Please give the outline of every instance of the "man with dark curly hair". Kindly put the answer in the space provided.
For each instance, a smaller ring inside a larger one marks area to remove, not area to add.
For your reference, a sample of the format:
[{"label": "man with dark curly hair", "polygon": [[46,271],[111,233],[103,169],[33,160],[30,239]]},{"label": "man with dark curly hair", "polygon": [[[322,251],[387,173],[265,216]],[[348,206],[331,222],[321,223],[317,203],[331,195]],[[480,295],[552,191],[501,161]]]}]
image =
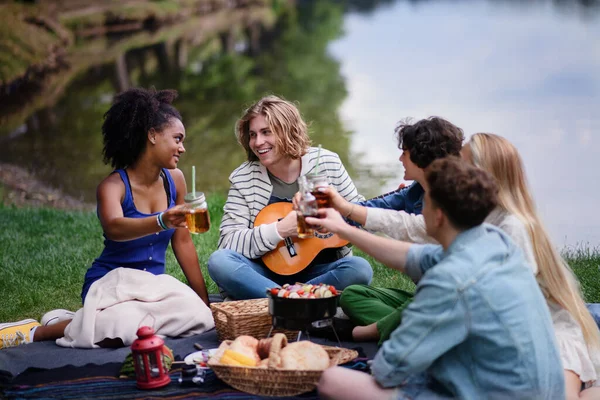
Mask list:
[{"label": "man with dark curly hair", "polygon": [[319,384],[319,396],[326,399],[392,398],[397,399],[556,399],[565,397],[564,378],[550,315],[543,296],[522,252],[502,230],[482,222],[497,204],[497,189],[493,176],[457,158],[450,157],[432,162],[425,175],[426,190],[423,213],[427,231],[441,245],[420,245],[377,236],[347,224],[336,210],[330,209],[320,210],[320,219],[307,218],[308,223],[316,223],[346,239],[381,262],[408,275],[417,283],[415,298],[404,311],[402,323],[383,344],[371,364],[372,375],[337,367],[324,371]]},{"label": "man with dark curly hair", "polygon": [[[402,122],[396,128],[398,147],[402,152],[400,158],[405,170],[404,179],[414,181],[411,185],[374,199],[355,203],[347,201],[333,190],[329,191],[332,206],[355,225],[361,225],[369,231],[388,233],[390,221],[398,239],[416,242],[413,232],[418,232],[423,227],[411,217],[421,214],[423,208],[425,169],[435,160],[449,156],[459,156],[464,136],[462,130],[445,119],[438,117],[431,117],[414,123]],[[386,339],[399,323],[401,318],[401,308],[412,299],[413,294],[401,289],[374,287],[366,285],[352,285],[344,290],[340,301],[340,305],[351,321],[347,322],[337,319],[333,321],[344,338],[360,340]],[[377,331],[375,324],[380,327]]]},{"label": "man with dark curly hair", "polygon": [[413,180],[411,185],[373,199],[356,203],[347,202],[340,196],[332,195],[333,207],[346,217],[359,224],[364,226],[367,221],[368,208],[391,209],[413,214],[421,214],[424,194],[423,185],[425,174],[424,170],[435,160],[449,156],[459,156],[464,136],[463,130],[441,117],[431,117],[412,124],[408,122],[401,122],[396,128],[398,147],[402,152],[399,159],[404,167],[404,180]]}]

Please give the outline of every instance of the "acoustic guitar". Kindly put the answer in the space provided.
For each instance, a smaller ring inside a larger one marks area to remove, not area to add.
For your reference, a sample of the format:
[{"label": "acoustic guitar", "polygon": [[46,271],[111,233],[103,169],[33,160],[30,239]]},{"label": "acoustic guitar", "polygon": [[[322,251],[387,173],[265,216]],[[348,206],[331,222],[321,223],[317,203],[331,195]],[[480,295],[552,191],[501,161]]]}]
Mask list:
[{"label": "acoustic guitar", "polygon": [[[307,267],[323,249],[341,247],[347,245],[349,242],[330,232],[325,233],[315,232],[315,236],[311,238],[301,239],[297,237],[293,238],[287,238],[279,243],[275,249],[262,256],[262,260],[269,269],[274,272],[281,275],[292,275],[301,271]],[[255,220],[255,226],[276,222],[286,216],[293,208],[292,203],[286,202],[278,202],[268,205],[260,211]]]},{"label": "acoustic guitar", "polygon": [[[329,248],[337,248],[347,245],[349,242],[330,232],[322,233],[315,231],[315,235],[313,238],[301,239],[297,237],[293,238],[287,238],[280,242],[275,249],[262,256],[262,260],[269,269],[274,272],[281,275],[293,275],[305,269],[315,258],[322,250]],[[253,225],[257,226],[275,222],[285,217],[293,208],[292,203],[286,202],[276,202],[268,205],[259,212]],[[401,190],[406,187],[403,182],[398,188],[389,192],[370,199],[378,199]]]}]

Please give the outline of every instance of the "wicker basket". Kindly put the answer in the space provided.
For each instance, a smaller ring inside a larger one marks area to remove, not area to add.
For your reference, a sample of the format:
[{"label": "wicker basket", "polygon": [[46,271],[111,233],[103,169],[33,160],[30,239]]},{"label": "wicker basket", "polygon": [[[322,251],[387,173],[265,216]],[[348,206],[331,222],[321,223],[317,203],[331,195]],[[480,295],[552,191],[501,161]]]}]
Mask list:
[{"label": "wicker basket", "polygon": [[[210,305],[215,323],[219,341],[229,340],[233,340],[239,336],[244,335],[252,336],[258,339],[262,339],[268,336],[272,326],[272,318],[268,310],[268,298],[259,299],[214,303]],[[284,333],[290,341],[296,340],[299,331],[291,331],[279,329],[273,329],[271,335],[278,333]]]},{"label": "wicker basket", "polygon": [[[319,370],[309,370],[303,371],[246,367],[223,365],[209,362],[209,366],[215,373],[217,377],[234,388],[247,393],[263,396],[293,396],[312,391],[315,389],[323,371]],[[330,356],[330,361],[331,365],[338,365],[352,360],[359,355],[355,350],[325,346],[323,346]]]}]

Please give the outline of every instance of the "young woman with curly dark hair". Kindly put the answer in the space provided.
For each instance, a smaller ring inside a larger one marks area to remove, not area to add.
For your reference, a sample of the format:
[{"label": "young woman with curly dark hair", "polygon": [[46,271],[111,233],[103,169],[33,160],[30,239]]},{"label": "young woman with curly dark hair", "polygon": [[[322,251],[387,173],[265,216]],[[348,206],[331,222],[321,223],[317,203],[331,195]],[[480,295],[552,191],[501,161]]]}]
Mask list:
[{"label": "young woman with curly dark hair", "polygon": [[[85,323],[77,319],[79,314],[63,310],[53,310],[42,317],[42,327],[34,320],[27,320],[17,323],[0,325],[3,339],[0,348],[35,341],[63,338],[69,347],[87,347],[83,342],[92,347],[102,344],[117,343],[112,339],[119,339],[125,344],[135,336],[135,330],[118,337],[113,334],[127,321],[135,325],[144,321],[136,320],[133,308],[128,308],[127,318],[114,320],[113,316],[124,315],[126,302],[137,310],[155,303],[157,308],[143,310],[153,318],[158,333],[173,336],[210,328],[213,323],[208,306],[208,295],[195,248],[186,225],[184,201],[186,186],[184,175],[177,167],[180,157],[186,151],[183,144],[186,134],[181,115],[171,104],[178,94],[172,90],[150,90],[134,88],[117,95],[113,104],[104,116],[102,128],[104,161],[116,169],[97,186],[97,214],[103,229],[105,248],[86,273],[81,296],[84,306],[82,310],[96,311],[90,303],[101,297],[103,302],[114,292],[119,296],[114,313],[107,317],[108,304],[103,303],[95,318],[103,321],[90,331],[92,337],[81,338]],[[161,289],[175,288],[174,293],[163,293],[164,299],[174,299],[181,295],[178,301],[190,300],[185,307],[207,316],[208,321],[190,321],[163,330],[169,323],[161,310]],[[169,243],[188,281],[190,288],[165,273],[165,256]],[[125,292],[119,294],[119,287],[132,286]],[[116,285],[106,288],[102,285],[113,280]],[[111,336],[102,336],[110,330]],[[135,298],[129,298],[135,291]]]}]

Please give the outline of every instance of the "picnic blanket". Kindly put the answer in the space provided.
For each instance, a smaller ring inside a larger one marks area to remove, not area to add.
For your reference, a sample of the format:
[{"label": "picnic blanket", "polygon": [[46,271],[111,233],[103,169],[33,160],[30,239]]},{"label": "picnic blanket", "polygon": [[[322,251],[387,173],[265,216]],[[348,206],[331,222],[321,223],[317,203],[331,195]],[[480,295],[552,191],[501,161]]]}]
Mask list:
[{"label": "picnic blanket", "polygon": [[[62,348],[50,342],[26,345],[0,351],[0,368],[9,368],[0,372],[0,398],[13,399],[81,399],[102,399],[175,398],[179,399],[196,398],[235,399],[259,399],[263,397],[250,395],[232,388],[217,378],[212,371],[208,370],[203,384],[198,386],[181,386],[178,381],[180,370],[175,367],[171,372],[171,383],[165,387],[154,390],[138,390],[134,379],[124,379],[117,377],[123,361],[129,352],[129,348],[113,349],[78,349]],[[193,343],[200,343],[205,348],[217,348],[218,342],[215,329],[209,332],[189,338],[177,339],[167,339],[166,343],[174,352],[176,359],[181,359],[195,350]],[[368,371],[367,360],[373,357],[376,347],[375,343],[363,344],[358,348],[355,343],[341,343],[345,347],[358,349],[360,357],[344,366],[363,371]],[[287,399],[318,399],[315,391],[295,397],[287,397]],[[10,373],[23,368],[27,363],[25,357],[38,367],[27,367],[17,375]],[[328,345],[335,345],[336,343],[323,339],[314,338],[313,341]],[[42,368],[38,365],[66,364],[60,367]]]},{"label": "picnic blanket", "polygon": [[[235,390],[218,379],[210,370],[207,374],[205,382],[202,386],[192,387],[181,387],[177,381],[179,370],[175,369],[171,373],[172,381],[167,387],[150,391],[137,390],[134,379],[119,379],[118,374],[123,362],[130,351],[129,347],[114,349],[80,349],[59,347],[53,342],[36,342],[29,344],[0,350],[0,398],[14,399],[47,398],[61,399],[78,398],[126,399],[145,398],[175,398],[180,399],[209,397],[219,399],[254,399],[261,398]],[[216,348],[219,344],[216,329],[186,338],[165,338],[165,344],[172,349],[176,360],[182,360],[187,354],[197,351],[193,343],[198,343],[205,349]],[[366,361],[373,358],[377,350],[376,343],[365,343],[341,342],[342,347],[358,349],[360,357],[345,366],[360,370],[368,370]],[[339,344],[326,339],[310,337],[312,342],[333,346]],[[313,399],[318,398],[315,391],[296,397],[300,399]]]},{"label": "picnic blanket", "polygon": [[156,334],[173,337],[190,336],[204,332],[214,327],[212,312],[209,308],[191,288],[177,279],[167,274],[156,275],[143,271],[130,268],[116,268],[92,284],[83,307],[76,312],[73,319],[65,329],[64,336],[55,342],[59,345],[65,347],[90,348],[100,348],[96,343],[105,338],[121,338],[125,346],[130,346],[137,337],[136,332],[138,327],[146,325],[153,327]]},{"label": "picnic blanket", "polygon": [[[31,385],[23,384],[14,384],[4,390],[4,399],[29,399],[33,398],[64,399],[82,398],[91,399],[160,399],[164,398],[189,399],[196,398],[229,399],[260,399],[264,397],[247,394],[234,389],[218,379],[211,370],[207,370],[204,383],[198,386],[183,386],[178,383],[179,369],[171,372],[171,383],[163,388],[152,390],[138,390],[134,379],[121,379],[110,376],[94,376],[42,384]],[[363,356],[344,366],[358,370],[367,371],[368,367],[366,362],[367,358]],[[286,399],[319,399],[315,390],[298,396],[286,397]],[[54,370],[55,374],[70,373],[66,368]]]}]

